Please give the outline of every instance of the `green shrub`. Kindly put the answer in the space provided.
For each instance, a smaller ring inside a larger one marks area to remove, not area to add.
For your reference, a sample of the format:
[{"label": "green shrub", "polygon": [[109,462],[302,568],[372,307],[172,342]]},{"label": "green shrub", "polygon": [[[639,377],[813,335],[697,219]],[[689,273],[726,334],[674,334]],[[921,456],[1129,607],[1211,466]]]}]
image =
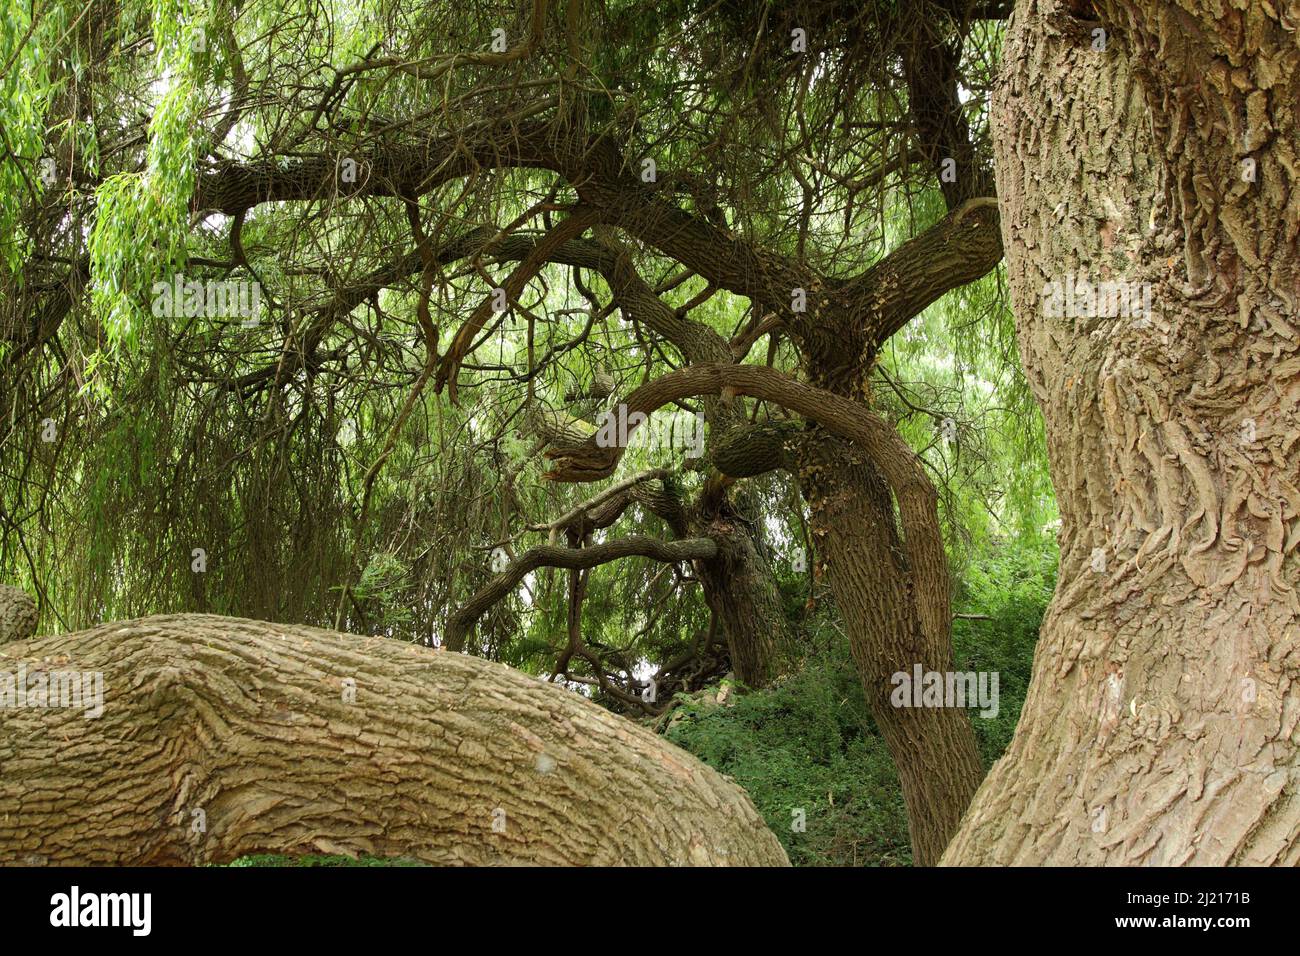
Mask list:
[{"label": "green shrub", "polygon": [[992,554],[975,560],[963,570],[954,607],[957,614],[978,615],[986,619],[959,618],[954,621],[953,634],[956,668],[965,671],[987,671],[999,673],[999,710],[995,718],[972,717],[985,766],[989,767],[1008,747],[1027,693],[1034,650],[1043,616],[1055,585],[1057,556],[1054,540],[1033,545],[1005,546]]},{"label": "green shrub", "polygon": [[[845,640],[836,637],[792,675],[770,689],[730,697],[724,705],[709,704],[709,694],[685,700],[666,732],[667,737],[739,783],[747,791],[795,865],[907,865],[911,862],[905,806],[892,760],[870,716]],[[970,713],[985,766],[990,766],[1009,745],[1027,689],[1039,627],[1055,581],[1056,555],[1053,543],[1015,543],[967,565],[958,587],[954,611],[980,618],[955,620],[953,632],[956,669],[999,672],[998,715],[989,719]],[[792,831],[792,813],[799,808],[805,812],[806,831]],[[825,646],[825,639],[818,635],[812,643]]]},{"label": "green shrub", "polygon": [[[667,731],[667,737],[744,786],[795,865],[905,865],[911,862],[907,826],[900,788],[890,759],[867,714],[865,700],[844,641],[839,641],[826,653],[808,662],[802,670],[771,689],[730,698],[734,703],[711,707],[688,702]],[[803,810],[804,832],[794,831],[795,812]]]}]

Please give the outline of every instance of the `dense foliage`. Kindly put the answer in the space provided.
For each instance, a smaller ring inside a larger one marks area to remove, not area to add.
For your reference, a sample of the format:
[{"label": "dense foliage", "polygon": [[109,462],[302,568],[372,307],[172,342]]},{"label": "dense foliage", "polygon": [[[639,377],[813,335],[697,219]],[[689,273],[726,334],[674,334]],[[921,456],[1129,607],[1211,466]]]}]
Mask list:
[{"label": "dense foliage", "polygon": [[[798,671],[770,689],[746,695],[726,694],[718,704],[718,687],[686,699],[670,720],[667,736],[742,784],[783,843],[793,864],[826,866],[905,865],[911,862],[906,815],[896,772],[867,707],[843,638],[825,621],[811,622],[813,652]],[[999,713],[993,718],[972,717],[984,761],[990,766],[1007,747],[1024,701],[1038,629],[1055,580],[1055,551],[1045,542],[1036,547],[1003,545],[969,564],[956,608],[973,619],[959,619],[955,629],[958,665],[962,669],[1000,672]]]},{"label": "dense foliage", "polygon": [[[46,0],[8,9],[0,57],[0,578],[37,594],[46,631],[183,609],[298,622],[428,644],[446,643],[457,613],[538,548],[743,540],[750,593],[704,564],[640,547],[582,569],[540,560],[468,621],[464,649],[533,672],[660,729],[745,784],[798,863],[906,863],[907,827],[893,761],[879,741],[850,651],[863,625],[841,619],[815,532],[816,469],[799,457],[730,472],[716,455],[727,436],[758,434],[796,443],[823,432],[818,415],[721,388],[674,398],[666,408],[699,444],[631,447],[609,475],[573,477],[573,454],[636,387],[726,361],[815,388],[815,401],[847,400],[903,443],[935,488],[954,595],[956,666],[1002,673],[1003,708],[975,726],[986,763],[1004,749],[1020,705],[1053,562],[1043,538],[1055,515],[1038,418],[1018,365],[990,206],[986,94],[999,52],[998,5],[675,2],[300,3],[296,0]],[[981,235],[961,278],[942,265],[890,315],[862,280],[924,240],[953,245]],[[775,684],[762,692],[743,686],[723,597],[749,608],[767,592]],[[892,547],[854,560],[889,560],[911,575],[919,535],[886,483],[876,520]],[[228,284],[241,306],[214,310],[188,284]],[[827,288],[858,309],[844,336],[826,331],[839,310]],[[790,832],[790,808],[807,810],[806,832]],[[707,238],[704,253],[676,237]]]}]

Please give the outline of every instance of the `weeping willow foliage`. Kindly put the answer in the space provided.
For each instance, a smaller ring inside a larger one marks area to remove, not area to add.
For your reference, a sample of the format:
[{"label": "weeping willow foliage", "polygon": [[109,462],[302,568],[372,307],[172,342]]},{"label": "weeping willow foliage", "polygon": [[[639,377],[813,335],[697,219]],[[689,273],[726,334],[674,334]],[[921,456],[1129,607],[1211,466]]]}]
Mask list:
[{"label": "weeping willow foliage", "polygon": [[[447,57],[518,46],[534,32],[535,3],[398,3],[393,0],[165,0],[7,5],[0,43],[0,259],[0,577],[38,593],[47,630],[159,612],[201,610],[437,641],[450,611],[492,577],[495,548],[517,553],[546,539],[526,526],[549,521],[602,488],[547,482],[535,424],[543,414],[593,425],[620,394],[684,362],[672,346],[610,307],[611,291],[593,270],[546,264],[509,311],[491,316],[460,372],[456,397],[424,387],[405,418],[426,358],[420,326],[421,269],[392,270],[415,246],[402,197],[325,188],[308,201],[264,201],[237,215],[198,204],[202,183],[236,164],[291,170],[306,157],[330,157],[341,183],[386,173],[353,157],[393,156],[497,122],[582,123],[656,165],[664,195],[746,239],[848,276],[943,214],[930,171],[912,164],[898,49],[921,16],[943,33],[966,35],[963,78],[977,140],[985,140],[983,99],[997,51],[996,28],[965,23],[946,5],[588,1],[547,7],[541,37],[525,56],[488,68]],[[1018,370],[999,274],[944,296],[890,343],[875,374],[874,397],[937,476],[954,560],[1008,537],[1039,534],[1053,516],[1038,419]],[[583,635],[617,669],[664,661],[710,636],[710,614],[684,570],[633,557],[591,571],[583,613]],[[456,175],[419,197],[421,228],[436,247],[483,228],[542,236],[576,195],[555,173],[525,165]],[[474,651],[541,672],[553,665],[566,631],[568,573],[541,569],[479,622]],[[804,507],[788,476],[776,472],[740,483],[734,500],[778,574],[794,618],[822,594],[793,558],[806,543]],[[749,304],[633,243],[638,271],[666,300],[729,339],[755,318]],[[462,257],[439,265],[430,279],[428,309],[443,346],[516,263]],[[157,285],[184,280],[258,283],[262,308],[256,320],[156,308]],[[671,491],[691,501],[708,476],[679,454],[634,449],[619,472],[672,466]],[[635,506],[603,537],[669,534],[662,520]],[[765,339],[751,358],[799,375],[801,361],[787,340],[768,350]],[[806,30],[814,56],[791,55],[793,30]],[[751,402],[753,420],[787,420],[782,410]],[[613,393],[586,399],[594,383],[613,380]],[[882,164],[891,168],[868,185],[859,179]],[[791,174],[792,155],[811,178]]]}]

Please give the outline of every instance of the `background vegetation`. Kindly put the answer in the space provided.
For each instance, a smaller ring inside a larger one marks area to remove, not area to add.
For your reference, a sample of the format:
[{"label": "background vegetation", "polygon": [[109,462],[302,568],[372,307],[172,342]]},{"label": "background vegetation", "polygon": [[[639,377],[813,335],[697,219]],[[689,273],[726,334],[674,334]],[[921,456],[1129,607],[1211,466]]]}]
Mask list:
[{"label": "background vegetation", "polygon": [[[598,270],[548,262],[510,309],[483,328],[452,389],[424,389],[425,309],[447,342],[514,262],[450,259],[436,270],[392,270],[394,249],[410,251],[409,210],[395,194],[264,203],[233,213],[195,200],[205,182],[238,164],[294,164],[303,156],[388,155],[520,108],[522,93],[560,82],[562,40],[499,75],[452,68],[440,82],[338,67],[393,55],[415,60],[483,46],[498,26],[514,41],[528,34],[527,4],[243,3],[231,0],[10,4],[0,49],[0,119],[6,154],[0,178],[0,578],[37,594],[47,632],[163,612],[200,611],[311,624],[429,644],[441,642],[449,614],[494,576],[494,549],[517,551],[546,538],[538,527],[602,488],[548,481],[544,439],[558,428],[586,433],[619,395],[683,364],[673,345],[629,317]],[[815,67],[793,61],[781,43],[754,45],[754,11],[741,4],[609,2],[590,5],[581,80],[560,88],[592,130],[654,156],[680,206],[838,276],[865,269],[945,213],[945,195],[919,149],[896,44],[915,21],[895,4],[865,5],[852,22],[816,3],[799,10],[821,50]],[[893,865],[911,862],[898,778],[870,717],[841,623],[810,542],[808,507],[788,470],[738,482],[730,502],[774,574],[792,635],[777,682],[758,692],[738,685],[690,568],[631,557],[590,571],[580,630],[591,654],[554,673],[564,649],[571,593],[568,573],[541,568],[482,618],[467,650],[551,679],[657,728],[745,786],[797,864]],[[957,666],[1000,673],[1000,714],[974,723],[986,765],[1005,749],[1025,692],[1037,629],[1053,583],[1053,504],[1039,420],[1019,368],[999,271],[944,295],[887,341],[868,373],[873,405],[918,453],[938,488],[954,591]],[[483,227],[535,242],[576,199],[572,186],[543,168],[484,169],[422,197],[423,229],[441,244]],[[642,243],[626,250],[662,302],[729,341],[760,323],[761,310]],[[175,275],[259,282],[263,318],[160,315],[149,307],[153,282]],[[977,146],[987,141],[985,94],[999,48],[998,30],[935,3],[924,15],[961,39],[963,114]],[[632,450],[618,475],[665,465],[664,492],[689,502],[706,492],[708,468],[662,451]],[[683,654],[697,662],[672,686],[673,710],[644,716],[615,692]],[[790,338],[773,334],[749,360],[797,376],[803,359]],[[620,520],[618,534],[668,537],[662,516],[634,507]],[[801,208],[787,158],[807,147],[818,178]],[[743,409],[751,422],[803,428],[780,408],[757,400]],[[758,4],[779,39],[789,34],[777,5]],[[852,184],[874,164],[885,169],[871,187]],[[806,811],[806,831],[791,831],[791,810]],[[705,167],[707,182],[670,171]],[[48,183],[38,173],[47,157],[58,174]]]}]

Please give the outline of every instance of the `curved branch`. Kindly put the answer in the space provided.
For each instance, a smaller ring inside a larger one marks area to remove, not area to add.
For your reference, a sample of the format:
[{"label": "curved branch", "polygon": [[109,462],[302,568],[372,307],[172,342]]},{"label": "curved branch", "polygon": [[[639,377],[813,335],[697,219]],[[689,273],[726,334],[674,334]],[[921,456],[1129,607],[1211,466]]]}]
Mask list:
[{"label": "curved branch", "polygon": [[621,481],[603,490],[596,495],[577,505],[553,521],[543,524],[530,525],[528,531],[547,531],[549,536],[548,543],[554,544],[558,532],[579,518],[589,513],[603,503],[642,482],[665,478],[671,473],[665,469],[649,469]]},{"label": "curved branch", "polygon": [[[514,303],[518,301],[526,285],[552,257],[556,249],[578,236],[598,220],[596,210],[580,207],[573,210],[565,220],[550,230],[506,280],[503,286],[507,302]],[[443,358],[435,380],[434,390],[439,393],[445,385],[449,385],[449,397],[456,402],[456,379],[462,361],[470,351],[474,338],[480,331],[493,309],[493,296],[487,296],[457,333]]]},{"label": "curved branch", "polygon": [[[947,564],[937,506],[938,495],[917,455],[886,420],[858,402],[798,381],[774,369],[750,365],[694,365],[658,378],[634,390],[626,399],[629,438],[635,429],[633,412],[647,416],[668,403],[692,396],[726,392],[768,400],[821,425],[824,429],[855,443],[884,475],[897,501],[906,537],[905,543],[918,592],[942,596],[942,600],[916,602],[927,634],[945,634],[949,628]],[[546,477],[565,481],[590,481],[605,478],[615,470],[625,448],[601,448],[594,437],[578,448],[548,453],[558,464]]]},{"label": "curved branch", "polygon": [[465,639],[471,627],[490,607],[510,593],[528,573],[541,567],[555,567],[573,570],[589,569],[625,557],[639,556],[665,562],[673,562],[711,558],[718,552],[715,542],[707,538],[693,538],[670,542],[643,536],[629,537],[580,549],[546,545],[530,549],[470,598],[448,621],[445,647],[451,651],[463,651]]},{"label": "curved branch", "polygon": [[977,196],[964,201],[930,228],[899,246],[863,273],[846,283],[843,290],[847,301],[860,301],[875,294],[881,299],[880,306],[867,312],[868,327],[864,330],[868,341],[880,346],[932,303],[948,292],[981,278],[996,267],[1004,254],[996,201],[991,197]]}]

